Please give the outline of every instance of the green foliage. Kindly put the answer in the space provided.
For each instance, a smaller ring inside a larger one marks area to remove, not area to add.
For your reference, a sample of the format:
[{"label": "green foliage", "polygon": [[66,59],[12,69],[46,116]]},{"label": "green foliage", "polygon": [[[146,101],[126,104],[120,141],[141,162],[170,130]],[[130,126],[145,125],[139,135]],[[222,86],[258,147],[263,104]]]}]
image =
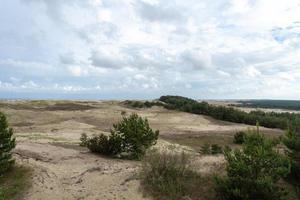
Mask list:
[{"label": "green foliage", "polygon": [[93,152],[113,156],[124,154],[129,158],[134,159],[140,159],[144,154],[147,149],[151,146],[155,144],[159,134],[159,130],[153,131],[150,127],[147,119],[143,119],[136,114],[133,114],[128,117],[123,117],[122,121],[118,124],[114,124],[109,137],[103,134],[95,135],[90,138],[88,138],[86,134],[82,134],[81,139],[81,146],[85,146],[89,148]]},{"label": "green foliage", "polygon": [[274,149],[275,145],[273,141],[267,138],[255,130],[249,130],[246,135],[244,144],[241,150],[225,150],[225,157],[227,161],[226,169],[227,173],[227,177],[216,177],[217,191],[221,200],[251,200],[256,199],[271,200],[275,199],[278,200],[283,199],[286,193],[282,188],[276,185],[280,178],[285,176],[289,173],[290,167],[289,162]]},{"label": "green foliage", "polygon": [[211,154],[211,149],[210,144],[206,143],[205,144],[201,146],[200,153],[205,154]]},{"label": "green foliage", "polygon": [[200,153],[205,155],[206,154],[218,154],[223,153],[223,148],[217,144],[211,144],[211,145],[207,143],[205,143],[205,144],[201,146]]},{"label": "green foliage", "polygon": [[296,120],[289,123],[289,127],[284,137],[283,138],[283,142],[287,148],[287,154],[289,157],[291,161],[291,175],[290,173],[289,178],[293,183],[294,181],[299,188],[300,186],[300,120]]},{"label": "green foliage", "polygon": [[234,135],[234,140],[232,141],[236,144],[243,144],[245,140],[245,135],[247,134],[243,131],[239,131]]},{"label": "green foliage", "polygon": [[86,133],[82,133],[80,139],[81,143],[80,141],[80,146],[85,147],[89,146],[88,145],[89,138],[88,137]]},{"label": "green foliage", "polygon": [[178,96],[162,96],[159,100],[165,103],[164,107],[168,109],[174,109],[178,110],[192,113],[197,114],[201,114],[210,116],[216,119],[232,122],[238,123],[242,123],[252,125],[256,125],[258,120],[262,126],[270,128],[275,128],[286,129],[288,121],[296,119],[300,119],[300,114],[292,113],[284,112],[286,113],[267,112],[259,111],[252,111],[249,113],[230,107],[211,105],[206,102],[199,102],[192,99],[187,98]]},{"label": "green foliage", "polygon": [[248,101],[243,100],[238,102],[239,104],[234,105],[237,106],[245,107],[260,108],[270,108],[285,109],[296,110],[300,110],[300,101],[298,100],[246,100]]},{"label": "green foliage", "polygon": [[143,160],[141,173],[142,183],[143,188],[149,193],[153,195],[154,199],[167,200],[198,199],[204,199],[206,200],[213,199],[214,192],[209,190],[214,187],[207,187],[208,184],[211,184],[208,179],[202,177],[192,169],[190,159],[185,153],[178,154],[167,152],[162,152],[152,151],[147,153]]},{"label": "green foliage", "polygon": [[4,192],[2,187],[0,187],[0,200],[4,200]]},{"label": "green foliage", "polygon": [[15,149],[15,138],[11,137],[13,136],[13,131],[12,129],[8,127],[8,123],[6,117],[3,113],[0,112],[0,175],[2,175],[12,167],[14,163],[14,159],[12,157],[11,151],[14,147]]},{"label": "green foliage", "polygon": [[124,102],[126,106],[127,105],[128,107],[137,108],[151,108],[153,106],[163,106],[163,103],[162,103],[158,101],[144,101],[146,102],[140,101],[136,101],[128,100]]},{"label": "green foliage", "polygon": [[201,145],[200,153],[205,154],[219,154],[223,153],[223,151],[222,147],[217,144],[213,144],[211,145],[207,143],[205,143],[202,147]]},{"label": "green foliage", "polygon": [[122,139],[120,136],[113,133],[108,136],[107,136],[103,134],[97,135],[93,135],[90,139],[86,134],[82,134],[81,139],[81,146],[85,146],[89,148],[89,150],[93,152],[98,153],[105,155],[112,156],[120,154],[122,151]]},{"label": "green foliage", "polygon": [[31,180],[30,178],[32,174],[32,170],[29,168],[21,166],[15,165],[8,171],[2,176],[0,178],[0,200],[16,200],[23,199],[22,197],[24,193],[31,185]]},{"label": "green foliage", "polygon": [[224,151],[222,151],[222,147],[216,144],[212,144],[211,147],[211,154],[220,154]]}]

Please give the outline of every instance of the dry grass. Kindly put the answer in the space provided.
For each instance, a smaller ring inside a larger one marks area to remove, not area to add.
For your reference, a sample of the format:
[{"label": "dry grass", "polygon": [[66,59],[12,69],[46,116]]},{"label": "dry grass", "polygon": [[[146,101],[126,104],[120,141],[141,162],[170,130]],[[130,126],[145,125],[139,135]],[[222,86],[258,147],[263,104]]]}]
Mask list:
[{"label": "dry grass", "polygon": [[191,165],[191,161],[188,155],[184,153],[179,154],[175,154],[170,152],[164,152],[152,151],[147,154],[143,162],[141,174],[142,180],[142,185],[144,190],[146,194],[152,195],[155,199],[166,200],[196,199],[201,200],[211,200],[215,199],[214,184],[212,178],[207,176],[201,176]]}]

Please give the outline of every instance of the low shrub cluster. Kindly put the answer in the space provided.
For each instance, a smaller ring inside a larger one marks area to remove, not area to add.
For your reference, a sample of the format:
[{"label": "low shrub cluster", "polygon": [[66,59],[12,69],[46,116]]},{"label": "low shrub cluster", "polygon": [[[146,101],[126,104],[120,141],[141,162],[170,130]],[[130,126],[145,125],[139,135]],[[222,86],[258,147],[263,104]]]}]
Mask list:
[{"label": "low shrub cluster", "polygon": [[239,132],[235,133],[233,142],[236,144],[243,144],[245,142],[245,138],[246,134],[244,131],[237,131]]},{"label": "low shrub cluster", "polygon": [[268,139],[258,131],[254,130],[249,130],[246,134],[244,143],[242,149],[230,150],[225,150],[225,156],[227,163],[226,170],[228,175],[224,177],[216,177],[217,191],[220,199],[225,200],[230,200],[234,199],[239,200],[254,200],[252,199],[277,200],[284,199],[286,193],[283,188],[279,187],[277,183],[280,179],[288,174],[290,170],[290,166],[288,160],[280,154],[274,149],[275,145],[274,141]]},{"label": "low shrub cluster", "polygon": [[190,157],[184,153],[178,154],[168,152],[164,152],[152,151],[147,153],[143,161],[141,175],[142,181],[142,185],[146,191],[155,197],[155,199],[166,200],[199,199],[207,200],[215,198],[212,184],[214,184],[212,180],[206,177],[201,177],[199,173],[195,172],[191,166]]},{"label": "low shrub cluster", "polygon": [[223,153],[223,148],[217,144],[211,144],[211,145],[207,143],[205,144],[202,146],[201,145],[200,153],[205,154],[219,154]]},{"label": "low shrub cluster", "polygon": [[85,146],[93,152],[111,156],[120,156],[127,157],[133,159],[140,159],[144,154],[147,149],[151,146],[155,144],[159,134],[159,130],[153,131],[150,127],[147,119],[143,119],[136,114],[133,114],[128,117],[123,117],[122,121],[118,123],[113,125],[113,129],[111,130],[111,134],[107,136],[103,134],[95,135],[90,138],[85,134],[82,134],[81,139],[81,146]]},{"label": "low shrub cluster", "polygon": [[255,125],[258,121],[263,127],[286,129],[287,127],[288,121],[296,119],[300,119],[300,114],[294,113],[287,113],[289,112],[282,113],[270,112],[256,111],[252,111],[248,113],[241,110],[230,107],[211,105],[206,102],[199,102],[192,99],[187,98],[179,96],[162,96],[159,100],[165,103],[164,107],[168,109],[174,109],[186,112],[190,112],[190,113],[207,115],[217,119],[231,122],[248,124],[251,125]]}]

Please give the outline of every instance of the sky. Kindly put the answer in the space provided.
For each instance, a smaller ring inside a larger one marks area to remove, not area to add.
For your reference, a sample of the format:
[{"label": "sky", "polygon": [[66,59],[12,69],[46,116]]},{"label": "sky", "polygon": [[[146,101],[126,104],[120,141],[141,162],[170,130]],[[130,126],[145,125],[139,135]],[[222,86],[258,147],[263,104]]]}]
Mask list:
[{"label": "sky", "polygon": [[0,0],[0,98],[67,99],[152,99],[164,95],[180,95],[200,99],[300,99],[300,0],[150,0]]}]

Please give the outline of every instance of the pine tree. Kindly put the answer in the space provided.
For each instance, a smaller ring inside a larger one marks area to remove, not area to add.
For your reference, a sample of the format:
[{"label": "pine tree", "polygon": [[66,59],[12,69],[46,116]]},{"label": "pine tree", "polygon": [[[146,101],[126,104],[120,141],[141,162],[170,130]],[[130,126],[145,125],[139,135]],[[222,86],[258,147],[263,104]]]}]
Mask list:
[{"label": "pine tree", "polygon": [[227,170],[227,176],[223,177],[217,177],[216,179],[218,196],[223,200],[252,200],[257,199],[272,200],[274,199],[279,200],[284,199],[286,192],[277,184],[280,178],[284,177],[289,173],[290,169],[289,163],[284,157],[279,154],[275,148],[276,143],[272,140],[267,138],[259,132],[259,128],[256,130],[249,130],[245,136],[245,141],[241,150],[238,149],[225,151],[225,158],[227,162],[226,172]]},{"label": "pine tree", "polygon": [[12,137],[13,133],[13,131],[12,129],[8,127],[8,123],[6,117],[3,113],[0,112],[0,175],[2,175],[14,164],[14,160],[12,157],[11,151],[15,146],[15,138]]}]

